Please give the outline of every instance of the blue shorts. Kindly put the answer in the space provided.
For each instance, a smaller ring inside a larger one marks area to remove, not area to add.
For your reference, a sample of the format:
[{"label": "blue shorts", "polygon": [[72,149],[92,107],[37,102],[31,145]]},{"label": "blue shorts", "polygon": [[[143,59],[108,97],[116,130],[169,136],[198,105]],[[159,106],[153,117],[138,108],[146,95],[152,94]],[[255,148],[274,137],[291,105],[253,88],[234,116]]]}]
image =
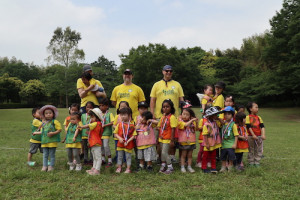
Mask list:
[{"label": "blue shorts", "polygon": [[220,159],[223,161],[230,160],[230,161],[234,161],[236,158],[235,154],[235,150],[232,148],[223,148],[225,149],[221,149],[221,155]]}]

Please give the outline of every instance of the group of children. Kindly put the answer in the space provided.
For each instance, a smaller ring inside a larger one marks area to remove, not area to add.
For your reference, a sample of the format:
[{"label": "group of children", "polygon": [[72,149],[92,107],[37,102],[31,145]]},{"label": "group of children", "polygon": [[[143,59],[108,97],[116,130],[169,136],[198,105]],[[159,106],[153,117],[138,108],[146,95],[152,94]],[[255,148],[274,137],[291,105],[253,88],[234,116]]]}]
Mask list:
[{"label": "group of children", "polygon": [[[138,165],[138,171],[142,170],[153,171],[153,161],[160,161],[161,166],[159,172],[170,175],[174,170],[169,153],[170,145],[176,146],[179,150],[181,173],[196,172],[192,167],[193,152],[196,147],[196,132],[199,131],[199,149],[196,166],[202,168],[204,173],[217,173],[216,162],[218,158],[222,161],[220,172],[236,170],[240,171],[244,170],[243,153],[248,152],[248,165],[259,167],[263,149],[263,141],[265,137],[265,129],[262,119],[258,115],[258,105],[253,102],[248,102],[247,109],[250,115],[246,116],[243,106],[239,106],[236,112],[234,108],[234,97],[229,95],[224,98],[222,94],[225,87],[224,83],[220,82],[215,85],[215,95],[213,95],[213,86],[206,84],[201,100],[203,117],[199,121],[188,102],[181,102],[181,116],[174,117],[175,111],[173,102],[169,99],[163,100],[161,111],[163,115],[160,120],[153,119],[153,114],[149,110],[146,102],[138,103],[139,116],[132,118],[132,112],[127,101],[119,102],[116,118],[109,110],[109,100],[105,98],[101,99],[98,109],[91,101],[86,103],[86,113],[80,114],[78,104],[72,104],[70,108],[70,115],[65,119],[64,126],[66,135],[62,142],[66,143],[69,170],[82,171],[82,159],[84,164],[93,164],[92,169],[85,171],[91,175],[99,175],[102,164],[107,164],[106,167],[113,167],[113,161],[109,144],[110,137],[114,136],[116,155],[114,159],[117,165],[115,173],[120,173],[126,162],[126,169],[123,173],[131,173],[132,155],[134,151]],[[55,162],[55,153],[57,145],[60,140],[61,124],[57,121],[58,111],[54,106],[46,105],[39,109],[35,108],[31,111],[34,118],[32,125],[32,136],[30,140],[30,149],[28,155],[28,165],[32,166],[36,163],[31,161],[32,156],[39,148],[43,155],[43,164],[42,171],[53,171]]]}]

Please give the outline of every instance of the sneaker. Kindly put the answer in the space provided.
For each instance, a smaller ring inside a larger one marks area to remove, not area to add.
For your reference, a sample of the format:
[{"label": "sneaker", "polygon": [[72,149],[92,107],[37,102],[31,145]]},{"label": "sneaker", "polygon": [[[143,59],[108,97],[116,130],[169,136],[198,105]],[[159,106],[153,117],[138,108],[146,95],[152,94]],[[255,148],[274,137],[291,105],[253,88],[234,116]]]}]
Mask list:
[{"label": "sneaker", "polygon": [[186,171],[185,167],[181,167],[181,171],[182,173],[186,173]]},{"label": "sneaker", "polygon": [[48,168],[49,167],[43,166],[41,170],[42,171],[46,172]]},{"label": "sneaker", "polygon": [[195,167],[201,168],[202,167],[202,163],[200,162],[196,164]]},{"label": "sneaker", "polygon": [[211,162],[208,162],[207,165],[208,168],[211,168]]},{"label": "sneaker", "polygon": [[222,173],[227,172],[227,171],[226,167],[221,167],[220,171],[218,172]]},{"label": "sneaker", "polygon": [[203,169],[203,173],[211,173],[211,170],[209,169]]},{"label": "sneaker", "polygon": [[130,169],[126,169],[124,173],[126,174],[131,173],[131,170]]},{"label": "sneaker", "polygon": [[106,168],[112,167],[113,165],[113,163],[112,162],[108,162],[108,165],[107,163]]},{"label": "sneaker", "polygon": [[151,166],[147,166],[147,168],[146,168],[148,172],[153,172],[153,167]]},{"label": "sneaker", "polygon": [[75,172],[76,171],[81,171],[82,169],[82,165],[80,164],[76,164]]},{"label": "sneaker", "polygon": [[195,173],[195,170],[193,168],[189,167],[186,169],[191,173]]},{"label": "sneaker", "polygon": [[119,166],[115,172],[117,173],[121,173],[122,168],[120,167]]},{"label": "sneaker", "polygon": [[54,171],[54,167],[50,166],[48,166],[48,172],[53,171]]},{"label": "sneaker", "polygon": [[31,167],[35,165],[35,162],[31,161],[29,161],[27,162],[28,166],[32,166]]},{"label": "sneaker", "polygon": [[165,170],[165,166],[161,166],[159,172],[163,173],[166,169]]},{"label": "sneaker", "polygon": [[211,173],[216,174],[219,172],[215,169],[211,169]]},{"label": "sneaker", "polygon": [[94,170],[88,173],[90,175],[99,175],[100,173],[100,171],[96,170]]},{"label": "sneaker", "polygon": [[171,162],[175,164],[179,163],[176,158],[173,158],[172,157]]},{"label": "sneaker", "polygon": [[90,170],[86,170],[87,173],[91,172],[95,170],[95,168],[91,168]]},{"label": "sneaker", "polygon": [[72,163],[68,163],[70,167],[69,168],[70,171],[74,170],[76,165]]},{"label": "sneaker", "polygon": [[168,175],[172,173],[173,173],[174,170],[169,168],[163,172],[164,174]]}]

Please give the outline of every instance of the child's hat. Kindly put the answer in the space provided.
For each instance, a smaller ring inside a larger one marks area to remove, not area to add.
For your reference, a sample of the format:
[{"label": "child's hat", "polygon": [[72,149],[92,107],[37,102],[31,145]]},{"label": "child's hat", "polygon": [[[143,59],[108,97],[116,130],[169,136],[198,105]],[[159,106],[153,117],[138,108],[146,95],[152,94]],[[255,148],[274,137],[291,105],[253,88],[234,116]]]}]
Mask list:
[{"label": "child's hat", "polygon": [[224,108],[225,109],[221,111],[222,113],[229,112],[231,112],[234,116],[235,112],[235,111],[233,107],[229,106],[228,106]]},{"label": "child's hat", "polygon": [[188,108],[192,107],[192,106],[189,100],[185,100],[187,101],[180,101],[180,104],[181,108]]},{"label": "child's hat", "polygon": [[221,113],[216,107],[212,107],[208,108],[205,112],[205,115],[202,117],[207,117]]},{"label": "child's hat", "polygon": [[215,85],[215,87],[219,87],[220,88],[225,89],[226,85],[224,82],[220,81],[221,82],[217,82]]},{"label": "child's hat", "polygon": [[54,113],[54,118],[57,118],[58,116],[58,111],[56,107],[52,105],[47,105],[43,106],[40,110],[40,114],[43,119],[44,117],[44,111],[48,109],[51,109]]},{"label": "child's hat", "polygon": [[93,112],[102,122],[103,119],[102,114],[103,114],[101,110],[99,108],[95,108],[89,111]]},{"label": "child's hat", "polygon": [[139,102],[138,104],[138,108],[143,107],[148,108],[149,107],[147,103],[148,102],[142,101],[144,102]]}]

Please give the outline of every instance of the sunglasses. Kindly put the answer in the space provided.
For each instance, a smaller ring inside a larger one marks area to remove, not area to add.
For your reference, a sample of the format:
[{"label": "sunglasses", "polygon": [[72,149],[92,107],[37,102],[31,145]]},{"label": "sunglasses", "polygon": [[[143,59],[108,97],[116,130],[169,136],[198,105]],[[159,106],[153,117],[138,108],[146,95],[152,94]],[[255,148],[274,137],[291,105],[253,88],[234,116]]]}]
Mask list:
[{"label": "sunglasses", "polygon": [[166,73],[170,72],[168,73],[170,73],[174,72],[171,70],[165,70]]},{"label": "sunglasses", "polygon": [[133,74],[129,72],[125,72],[124,75],[131,75]]}]

